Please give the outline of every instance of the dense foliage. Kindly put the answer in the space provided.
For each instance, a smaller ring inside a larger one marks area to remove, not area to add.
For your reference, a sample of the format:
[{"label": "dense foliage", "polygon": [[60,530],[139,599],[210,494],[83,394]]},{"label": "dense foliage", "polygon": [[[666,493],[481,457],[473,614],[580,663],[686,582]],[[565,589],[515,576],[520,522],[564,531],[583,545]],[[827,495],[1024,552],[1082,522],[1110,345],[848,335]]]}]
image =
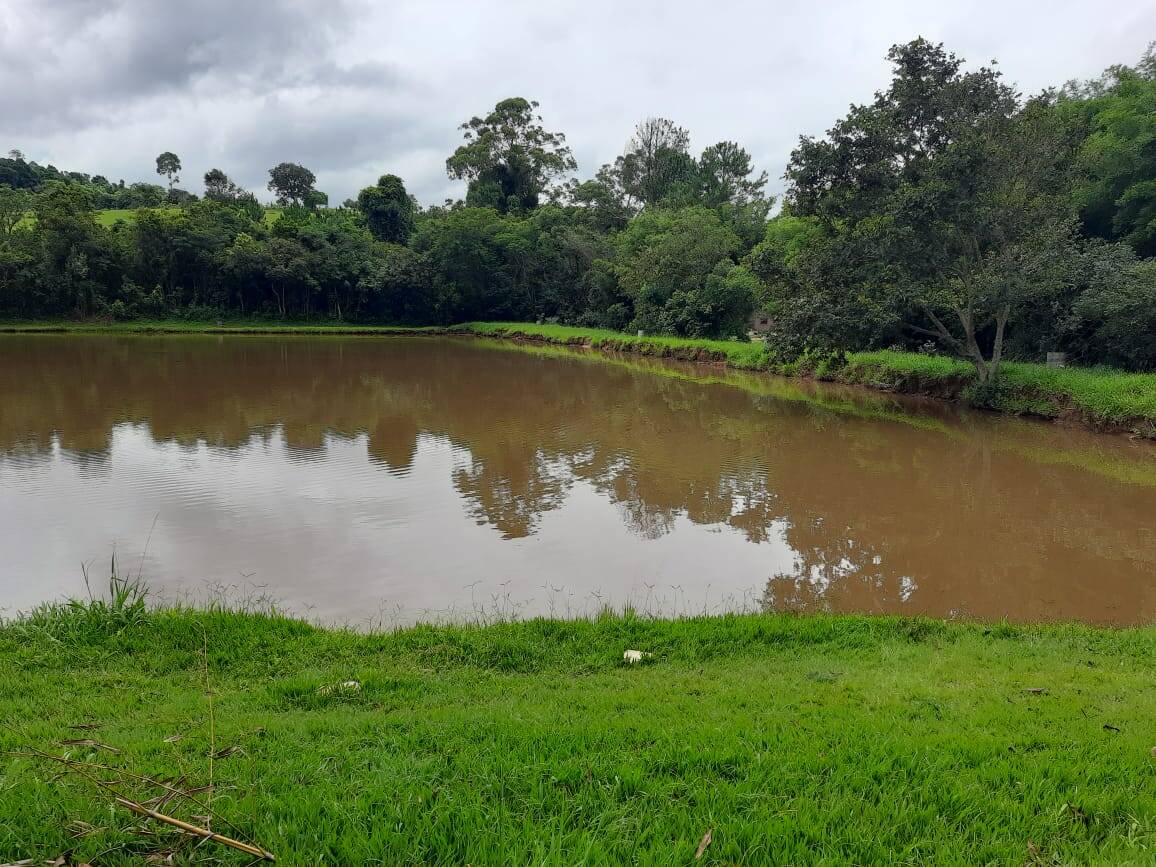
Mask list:
[{"label": "dense foliage", "polygon": [[939,46],[919,39],[889,52],[895,71],[891,86],[868,105],[856,106],[821,139],[802,138],[786,172],[791,184],[783,214],[770,222],[766,238],[751,255],[751,266],[768,288],[767,307],[774,312],[778,343],[788,350],[870,348],[893,345],[915,349],[923,339],[972,362],[981,386],[995,375],[1004,356],[1039,359],[1049,350],[1064,350],[1080,361],[1149,370],[1156,361],[1156,283],[1149,263],[1142,261],[1156,232],[1156,169],[1151,152],[1156,136],[1156,68],[1151,50],[1136,69],[1116,66],[1097,81],[1023,100],[991,67],[966,72],[962,61]]},{"label": "dense foliage", "polygon": [[469,182],[465,200],[422,209],[397,175],[387,174],[340,207],[330,208],[310,169],[288,161],[270,169],[268,186],[280,207],[266,208],[217,168],[205,173],[203,197],[179,189],[180,157],[168,151],[157,157],[156,169],[168,185],[130,184],[41,166],[14,152],[0,162],[0,317],[218,317],[235,315],[419,324],[495,319],[553,321],[587,326],[697,337],[740,336],[756,310],[770,316],[772,346],[784,357],[892,347],[946,350],[973,363],[981,384],[992,378],[1005,358],[1038,359],[1049,350],[1067,351],[1076,361],[1142,369],[1156,368],[1156,262],[1156,188],[1156,60],[1150,51],[1135,67],[1115,66],[1099,78],[1023,99],[990,67],[971,69],[941,46],[918,39],[890,50],[894,79],[869,104],[855,106],[822,138],[803,138],[789,160],[785,205],[774,218],[766,180],[741,145],[724,140],[692,154],[689,132],[665,117],[641,121],[620,156],[583,181],[569,176],[577,167],[563,134],[546,129],[533,101],[513,97],[463,124],[464,143],[445,161],[448,175]]}]

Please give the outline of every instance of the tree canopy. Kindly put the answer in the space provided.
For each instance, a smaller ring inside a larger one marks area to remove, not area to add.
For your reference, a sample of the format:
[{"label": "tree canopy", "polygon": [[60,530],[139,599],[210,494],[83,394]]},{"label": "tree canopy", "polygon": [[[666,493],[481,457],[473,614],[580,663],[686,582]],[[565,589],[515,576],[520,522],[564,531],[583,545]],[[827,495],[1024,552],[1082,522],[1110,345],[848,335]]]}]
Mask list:
[{"label": "tree canopy", "polygon": [[447,172],[451,178],[468,180],[467,205],[492,207],[502,213],[532,209],[538,205],[542,194],[552,180],[576,168],[576,163],[562,133],[544,130],[541,116],[535,113],[539,103],[517,97],[501,100],[485,118],[476,116],[461,125],[465,141],[446,161]]},{"label": "tree canopy", "polygon": [[769,322],[768,344],[783,358],[822,354],[835,363],[849,350],[890,347],[956,354],[975,365],[978,395],[997,381],[1003,359],[1041,359],[1048,350],[1065,351],[1081,363],[1108,363],[1141,371],[1156,364],[1156,148],[1156,63],[1150,50],[1135,66],[1115,65],[1097,79],[1025,97],[1005,82],[994,65],[973,67],[941,45],[919,38],[890,49],[891,79],[873,97],[839,117],[824,136],[801,137],[787,165],[782,209],[774,214],[767,176],[743,144],[727,139],[692,149],[692,132],[667,117],[647,117],[626,135],[622,153],[582,177],[563,133],[547,130],[535,102],[515,96],[461,125],[464,140],[445,161],[449,177],[467,182],[463,200],[421,207],[396,174],[383,174],[340,207],[330,208],[312,170],[288,161],[269,169],[268,187],[280,207],[267,208],[219,167],[205,172],[203,198],[178,188],[180,159],[166,151],[156,163],[169,188],[44,166],[15,151],[0,159],[0,315],[11,317],[245,315],[413,324],[450,323],[472,319],[527,319],[690,336],[743,337],[755,311]]},{"label": "tree canopy", "polygon": [[174,183],[179,182],[179,173],[182,169],[181,162],[178,156],[174,153],[167,151],[160,154],[156,159],[156,173],[167,178],[170,192],[173,188]]},{"label": "tree canopy", "polygon": [[283,162],[269,170],[270,179],[266,187],[276,195],[278,204],[304,206],[317,203],[310,198],[316,193],[315,186],[316,178],[313,172],[301,165],[289,162]]},{"label": "tree canopy", "polygon": [[414,205],[407,192],[403,180],[396,175],[389,174],[380,176],[376,185],[365,188],[359,193],[356,204],[365,217],[369,230],[377,240],[398,244],[405,244],[413,230],[414,222]]},{"label": "tree canopy", "polygon": [[1068,279],[1063,266],[1073,242],[1073,213],[1067,193],[1070,144],[1061,121],[1045,97],[1024,104],[992,67],[965,72],[962,60],[939,46],[920,39],[893,47],[888,55],[894,66],[893,82],[868,105],[856,106],[821,140],[802,138],[788,166],[791,212],[815,219],[825,235],[838,241],[821,247],[824,254],[811,264],[817,273],[834,274],[843,291],[824,300],[849,316],[896,320],[973,362],[982,383],[999,369],[1008,322],[1038,294],[1051,294]]},{"label": "tree canopy", "polygon": [[1105,239],[1125,241],[1143,256],[1156,255],[1156,49],[1150,47],[1136,67],[1114,66],[1098,80],[1084,84],[1070,84],[1062,95],[1061,110],[1078,124],[1083,135],[1078,151],[1082,180],[1074,187],[1075,200],[1088,233]]}]

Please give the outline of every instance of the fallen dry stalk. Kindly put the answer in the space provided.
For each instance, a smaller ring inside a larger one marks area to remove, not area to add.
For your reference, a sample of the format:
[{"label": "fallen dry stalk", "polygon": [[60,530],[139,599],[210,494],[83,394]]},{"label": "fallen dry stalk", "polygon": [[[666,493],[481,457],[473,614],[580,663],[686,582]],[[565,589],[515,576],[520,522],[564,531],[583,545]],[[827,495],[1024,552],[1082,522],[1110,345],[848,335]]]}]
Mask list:
[{"label": "fallen dry stalk", "polygon": [[176,818],[159,813],[131,800],[116,795],[115,801],[122,806],[133,812],[173,826],[188,834],[210,840],[246,853],[266,861],[275,862],[276,858],[273,854],[257,847],[188,823]]},{"label": "fallen dry stalk", "polygon": [[[195,796],[208,787],[202,787],[190,789],[182,789],[158,779],[100,763],[81,761],[54,755],[30,746],[24,751],[7,751],[8,755],[40,759],[59,763],[67,770],[78,774],[118,798],[121,793],[109,783],[98,779],[88,771],[93,770],[101,770],[131,778],[139,782],[162,789],[166,793],[159,799],[166,803],[173,798],[183,798],[202,810],[209,812],[209,807]],[[223,817],[218,816],[217,819],[230,827],[237,833],[243,833],[237,826]],[[159,800],[154,798],[144,803],[148,803]],[[155,805],[162,806],[162,802]]]},{"label": "fallen dry stalk", "polygon": [[198,790],[181,790],[162,781],[97,763],[79,761],[45,752],[32,746],[25,751],[5,751],[9,755],[43,759],[61,764],[66,770],[78,774],[112,795],[116,802],[133,812],[173,826],[190,835],[231,847],[265,861],[276,862],[276,856],[254,845],[237,840],[188,823],[156,811],[122,796],[112,783],[102,780],[90,773],[89,769],[100,769],[123,774],[165,790],[166,794],[159,799],[161,803],[173,796],[183,797],[200,807],[207,810],[192,794]]},{"label": "fallen dry stalk", "polygon": [[119,754],[121,750],[90,738],[80,738],[78,739],[68,739],[60,741],[61,746],[77,746],[88,747],[93,749],[102,750],[115,754]]}]

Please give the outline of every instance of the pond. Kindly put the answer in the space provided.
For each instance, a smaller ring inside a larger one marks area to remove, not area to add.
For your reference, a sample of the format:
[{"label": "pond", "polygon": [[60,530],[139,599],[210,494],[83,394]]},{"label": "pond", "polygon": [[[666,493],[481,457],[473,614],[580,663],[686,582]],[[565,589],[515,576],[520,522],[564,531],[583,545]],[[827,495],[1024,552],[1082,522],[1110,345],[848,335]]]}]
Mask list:
[{"label": "pond", "polygon": [[287,611],[327,622],[374,626],[421,620],[591,614],[606,605],[662,615],[764,610],[894,613],[1002,620],[1134,624],[1156,620],[1156,448],[1154,444],[872,393],[698,366],[449,337],[327,337],[0,335],[0,607],[9,615],[50,599],[84,594],[86,572],[95,589],[107,579],[111,559],[167,599],[258,604],[271,598]]}]

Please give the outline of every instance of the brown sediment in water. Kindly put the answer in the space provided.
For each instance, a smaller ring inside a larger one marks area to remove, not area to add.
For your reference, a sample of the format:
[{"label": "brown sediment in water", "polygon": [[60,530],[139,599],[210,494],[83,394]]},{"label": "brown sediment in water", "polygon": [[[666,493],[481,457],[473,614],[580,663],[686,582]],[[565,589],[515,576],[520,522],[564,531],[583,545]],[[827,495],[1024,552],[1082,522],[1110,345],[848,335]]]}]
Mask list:
[{"label": "brown sediment in water", "polygon": [[105,561],[113,541],[122,564],[144,559],[146,575],[168,594],[249,577],[292,608],[329,620],[355,619],[384,605],[436,613],[481,598],[529,602],[518,613],[575,613],[630,601],[666,614],[747,608],[922,614],[944,617],[1134,624],[1156,619],[1156,449],[1150,444],[969,411],[939,402],[683,362],[563,350],[441,337],[390,340],[67,335],[0,339],[0,515],[5,603],[15,608],[79,590],[79,561]]},{"label": "brown sediment in water", "polygon": [[[910,395],[961,404],[971,380],[965,376],[927,376],[916,373],[887,372],[888,382],[873,380],[870,371],[849,366],[820,375],[810,367],[796,370],[736,367],[735,369],[761,371],[771,375],[844,384],[880,392]],[[585,337],[559,338],[510,329],[491,332],[470,332],[479,337],[510,340],[515,343],[580,347],[600,351],[733,366],[726,352],[702,347],[665,344],[627,337],[595,340]],[[1033,395],[1050,406],[1046,412],[1026,410],[1014,414],[998,409],[980,408],[985,411],[1019,415],[1066,426],[1078,426],[1099,433],[1156,439],[1156,421],[1142,417],[1108,420],[1097,417],[1060,394]],[[1026,399],[1034,396],[1025,392],[1018,396]]]},{"label": "brown sediment in water", "polygon": [[[725,351],[700,346],[663,343],[626,336],[594,339],[582,335],[559,337],[527,332],[514,327],[482,332],[468,326],[431,327],[347,326],[173,325],[153,324],[107,326],[108,333],[241,335],[354,337],[457,336],[512,342],[521,345],[543,345],[715,365],[797,379],[835,382],[876,392],[916,396],[958,404],[966,403],[965,394],[971,380],[965,376],[933,376],[885,370],[886,381],[880,381],[870,368],[845,367],[820,374],[809,368],[734,366]],[[1031,402],[1013,412],[995,407],[980,410],[1033,418],[1064,426],[1077,426],[1102,434],[1156,439],[1156,419],[1137,417],[1109,420],[1097,416],[1061,394],[1037,395],[1037,406],[1047,406],[1046,411],[1031,409]],[[0,324],[0,334],[102,333],[100,323],[35,324]],[[1025,391],[1016,396],[1026,399],[1033,396]]]}]

